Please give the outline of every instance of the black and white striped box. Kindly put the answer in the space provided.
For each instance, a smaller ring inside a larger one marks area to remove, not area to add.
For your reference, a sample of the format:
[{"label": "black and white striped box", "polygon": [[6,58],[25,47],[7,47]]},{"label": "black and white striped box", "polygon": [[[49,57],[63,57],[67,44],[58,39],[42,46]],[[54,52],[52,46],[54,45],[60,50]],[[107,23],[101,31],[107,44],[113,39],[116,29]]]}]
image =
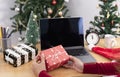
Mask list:
[{"label": "black and white striped box", "polygon": [[6,49],[4,53],[4,59],[5,61],[10,63],[11,64],[15,67],[20,66],[22,64],[21,61],[21,55],[17,53],[11,49]]},{"label": "black and white striped box", "polygon": [[9,49],[6,49],[4,53],[4,60],[9,63],[13,65],[15,67],[17,67],[21,65],[30,61],[35,58],[35,57],[38,53],[38,51],[35,47],[29,46],[25,44],[20,44],[18,45],[13,47]]}]

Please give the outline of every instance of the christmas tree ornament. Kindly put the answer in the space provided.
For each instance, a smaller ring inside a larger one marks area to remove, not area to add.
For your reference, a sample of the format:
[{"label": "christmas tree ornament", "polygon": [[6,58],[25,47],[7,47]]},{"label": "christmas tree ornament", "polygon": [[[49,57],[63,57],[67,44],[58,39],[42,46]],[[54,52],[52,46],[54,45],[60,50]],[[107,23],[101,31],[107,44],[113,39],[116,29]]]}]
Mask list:
[{"label": "christmas tree ornament", "polygon": [[29,30],[29,28],[26,28],[26,30]]},{"label": "christmas tree ornament", "polygon": [[107,13],[107,18],[111,17],[110,16],[110,13],[108,11]]},{"label": "christmas tree ornament", "polygon": [[51,16],[46,17],[49,18],[51,18]]},{"label": "christmas tree ornament", "polygon": [[97,8],[100,8],[99,4],[98,3]]},{"label": "christmas tree ornament", "polygon": [[18,8],[17,6],[15,9],[16,12],[19,12],[20,10],[19,6]]},{"label": "christmas tree ornament", "polygon": [[20,37],[19,36],[18,41],[22,41],[22,38]]},{"label": "christmas tree ornament", "polygon": [[33,37],[33,35],[30,36]]},{"label": "christmas tree ornament", "polygon": [[102,23],[102,27],[104,27],[104,23]]},{"label": "christmas tree ornament", "polygon": [[98,16],[98,20],[101,21],[100,16]]},{"label": "christmas tree ornament", "polygon": [[18,41],[21,42],[24,40],[24,37],[18,37]]},{"label": "christmas tree ornament", "polygon": [[60,18],[64,18],[62,15]]},{"label": "christmas tree ornament", "polygon": [[114,20],[113,21],[112,19],[111,24],[114,25]]},{"label": "christmas tree ornament", "polygon": [[54,11],[50,8],[46,9],[48,10],[48,14],[52,14],[53,12]]},{"label": "christmas tree ornament", "polygon": [[115,26],[117,27],[120,26],[120,24],[116,24]]},{"label": "christmas tree ornament", "polygon": [[119,12],[116,12],[115,15],[118,16],[119,16]]},{"label": "christmas tree ornament", "polygon": [[37,15],[33,15],[33,16],[36,20],[37,16]]},{"label": "christmas tree ornament", "polygon": [[34,21],[36,21],[35,17],[33,20]]},{"label": "christmas tree ornament", "polygon": [[52,4],[55,5],[57,4],[56,0],[52,0]]},{"label": "christmas tree ornament", "polygon": [[64,0],[65,2],[69,2],[69,0]]},{"label": "christmas tree ornament", "polygon": [[63,14],[62,11],[59,11],[58,14],[60,16],[64,15]]}]

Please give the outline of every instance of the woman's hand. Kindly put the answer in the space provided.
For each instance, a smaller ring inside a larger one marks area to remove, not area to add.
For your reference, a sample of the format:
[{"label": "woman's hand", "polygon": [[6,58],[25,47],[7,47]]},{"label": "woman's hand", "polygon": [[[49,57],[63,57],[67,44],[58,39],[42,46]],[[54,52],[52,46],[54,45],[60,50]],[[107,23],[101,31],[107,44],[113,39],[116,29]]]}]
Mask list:
[{"label": "woman's hand", "polygon": [[46,70],[45,61],[44,56],[42,55],[37,55],[33,62],[32,66],[33,72],[36,74],[34,75],[38,75],[36,76],[38,77],[40,72],[44,70]]},{"label": "woman's hand", "polygon": [[83,64],[80,60],[73,56],[70,56],[70,62],[66,63],[68,64],[63,65],[64,67],[73,69],[79,72],[83,72]]}]

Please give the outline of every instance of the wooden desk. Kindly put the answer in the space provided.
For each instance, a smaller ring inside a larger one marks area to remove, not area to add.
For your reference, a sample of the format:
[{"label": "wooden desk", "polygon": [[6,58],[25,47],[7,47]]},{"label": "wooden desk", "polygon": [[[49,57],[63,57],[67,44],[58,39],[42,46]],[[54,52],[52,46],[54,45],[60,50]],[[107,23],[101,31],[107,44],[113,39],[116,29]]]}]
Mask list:
[{"label": "wooden desk", "polygon": [[[6,63],[6,61],[5,63],[3,59],[3,55],[4,54],[0,53],[0,77],[36,77],[33,72],[31,68],[32,68],[31,63],[32,65],[32,61],[23,65],[22,65],[18,67],[14,67],[11,65]],[[51,77],[99,77],[101,76],[90,74],[85,74],[79,73],[71,69],[66,69],[62,67],[59,68],[48,73],[51,75],[53,76]],[[93,52],[89,51],[97,61],[98,62],[106,62],[111,61]],[[104,41],[102,40],[100,40],[100,44],[99,42],[98,46],[103,46],[104,48]],[[120,39],[116,39],[119,41]],[[120,46],[119,44],[117,47]],[[39,45],[38,47],[40,47]]]}]

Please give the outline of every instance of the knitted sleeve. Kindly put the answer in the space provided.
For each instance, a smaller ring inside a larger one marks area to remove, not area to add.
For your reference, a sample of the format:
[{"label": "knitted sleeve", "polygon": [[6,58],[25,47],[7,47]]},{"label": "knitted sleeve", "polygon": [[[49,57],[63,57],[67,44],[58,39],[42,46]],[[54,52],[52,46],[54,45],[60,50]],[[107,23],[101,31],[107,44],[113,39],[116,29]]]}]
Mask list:
[{"label": "knitted sleeve", "polygon": [[39,77],[53,77],[51,76],[44,70],[39,73]]},{"label": "knitted sleeve", "polygon": [[109,62],[111,63],[85,63],[84,66],[83,73],[95,74],[99,74],[110,75],[116,75],[117,73],[117,69],[116,71],[115,65],[117,65],[117,63],[113,62]]}]

